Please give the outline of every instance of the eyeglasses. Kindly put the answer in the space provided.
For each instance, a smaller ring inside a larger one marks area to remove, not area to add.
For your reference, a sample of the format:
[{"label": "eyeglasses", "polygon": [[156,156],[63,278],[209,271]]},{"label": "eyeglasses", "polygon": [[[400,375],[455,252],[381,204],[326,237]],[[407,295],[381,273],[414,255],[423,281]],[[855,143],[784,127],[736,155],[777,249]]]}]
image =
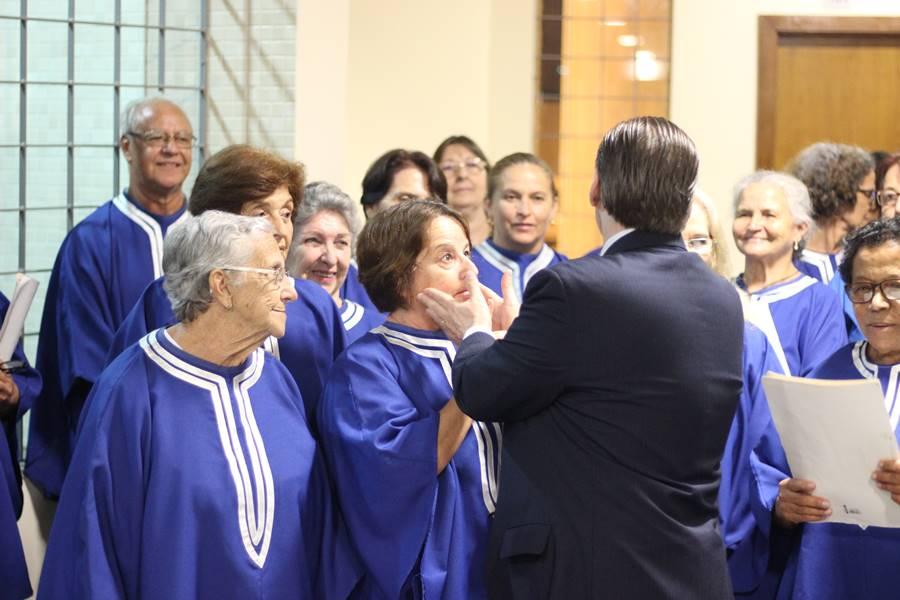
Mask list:
[{"label": "eyeglasses", "polygon": [[267,283],[273,283],[277,286],[281,285],[287,275],[286,271],[283,267],[274,269],[232,266],[226,265],[220,267],[222,270],[242,272],[255,273],[266,275],[268,280]]},{"label": "eyeglasses", "polygon": [[872,301],[876,289],[880,290],[883,297],[888,300],[895,301],[900,300],[900,279],[889,279],[876,284],[862,283],[854,284],[845,286],[849,299],[856,304],[866,304]]},{"label": "eyeglasses", "polygon": [[465,172],[466,174],[473,175],[480,173],[484,170],[484,164],[482,160],[475,158],[464,162],[454,161],[449,161],[443,162],[438,166],[445,175],[450,175],[459,170]]},{"label": "eyeglasses", "polygon": [[896,205],[898,198],[900,195],[897,191],[891,190],[885,190],[877,192],[876,199],[879,206],[883,207]]},{"label": "eyeglasses", "polygon": [[168,145],[171,140],[179,148],[184,149],[188,149],[194,146],[198,139],[189,132],[177,132],[172,135],[166,133],[153,130],[144,132],[127,131],[127,135],[135,137],[139,139],[146,145],[153,148],[161,148]]},{"label": "eyeglasses", "polygon": [[692,238],[685,241],[685,245],[688,250],[695,253],[703,255],[711,253],[713,248],[713,242],[711,238],[702,236]]},{"label": "eyeglasses", "polygon": [[872,202],[875,202],[876,200],[877,191],[873,188],[874,189],[868,189],[857,188],[857,192],[864,195],[866,197]]}]

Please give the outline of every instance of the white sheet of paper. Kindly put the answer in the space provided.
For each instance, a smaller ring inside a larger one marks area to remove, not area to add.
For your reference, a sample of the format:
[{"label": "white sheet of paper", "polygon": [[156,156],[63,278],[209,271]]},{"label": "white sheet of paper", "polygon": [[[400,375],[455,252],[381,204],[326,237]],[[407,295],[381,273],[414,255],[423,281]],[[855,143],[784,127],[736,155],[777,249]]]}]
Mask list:
[{"label": "white sheet of paper", "polygon": [[21,273],[16,273],[16,287],[10,300],[10,304],[0,329],[0,364],[10,361],[16,346],[24,330],[24,323],[38,287],[37,281]]},{"label": "white sheet of paper", "polygon": [[898,446],[884,402],[881,386],[877,380],[852,380],[830,381],[798,378],[771,374],[762,379],[772,415],[794,477],[813,481],[816,485],[815,495],[828,499],[833,513],[826,521],[853,524],[861,526],[900,527],[900,506],[892,501],[888,493],[878,489],[871,475],[880,461],[898,456]]}]

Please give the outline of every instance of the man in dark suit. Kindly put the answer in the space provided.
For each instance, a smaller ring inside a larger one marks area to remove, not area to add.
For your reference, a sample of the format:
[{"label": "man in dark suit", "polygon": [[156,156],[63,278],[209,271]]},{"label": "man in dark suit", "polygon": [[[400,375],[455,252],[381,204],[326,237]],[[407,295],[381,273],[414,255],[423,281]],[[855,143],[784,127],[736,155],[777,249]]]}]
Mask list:
[{"label": "man in dark suit", "polygon": [[462,303],[431,289],[420,296],[452,339],[463,339],[453,365],[454,395],[461,409],[475,420],[504,422],[500,493],[488,553],[488,584],[491,598],[640,598],[715,599],[731,597],[725,552],[718,530],[716,502],[720,459],[741,388],[742,314],[736,291],[685,249],[679,234],[688,217],[698,163],[693,143],[685,133],[666,119],[645,117],[624,121],[608,132],[598,150],[591,201],[606,242],[600,252],[544,270],[530,281],[520,313],[499,341],[489,331],[499,326],[472,276],[466,277],[472,297]]}]

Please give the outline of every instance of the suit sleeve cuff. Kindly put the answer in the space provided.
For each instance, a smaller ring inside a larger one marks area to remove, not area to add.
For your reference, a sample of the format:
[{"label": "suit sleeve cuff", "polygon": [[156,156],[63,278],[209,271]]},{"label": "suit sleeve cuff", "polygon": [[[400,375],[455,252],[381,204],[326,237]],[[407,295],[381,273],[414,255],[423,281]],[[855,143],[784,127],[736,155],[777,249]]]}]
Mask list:
[{"label": "suit sleeve cuff", "polygon": [[476,333],[485,333],[493,337],[493,334],[491,330],[482,326],[477,325],[473,325],[466,330],[462,338],[464,340]]}]

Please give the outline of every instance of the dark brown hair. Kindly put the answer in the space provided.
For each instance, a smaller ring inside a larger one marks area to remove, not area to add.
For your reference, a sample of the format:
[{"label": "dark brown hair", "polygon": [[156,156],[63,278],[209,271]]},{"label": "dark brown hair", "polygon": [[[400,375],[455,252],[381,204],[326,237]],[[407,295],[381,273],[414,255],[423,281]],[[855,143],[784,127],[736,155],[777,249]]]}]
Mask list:
[{"label": "dark brown hair", "polygon": [[427,182],[430,195],[446,202],[447,188],[446,180],[434,161],[422,152],[399,149],[394,149],[382,155],[370,166],[365,175],[362,184],[363,191],[361,199],[361,203],[365,206],[375,205],[383,199],[392,185],[395,174],[400,171],[407,168],[415,168],[422,172]]},{"label": "dark brown hair", "polygon": [[891,242],[900,244],[900,216],[889,219],[882,219],[873,221],[849,233],[844,241],[844,250],[842,262],[839,268],[842,280],[847,286],[852,284],[854,263],[856,256],[861,249],[879,246]]},{"label": "dark brown hair", "polygon": [[427,233],[430,223],[438,217],[447,217],[457,221],[469,239],[469,230],[465,219],[453,209],[436,201],[404,202],[373,216],[364,227],[358,239],[356,258],[359,270],[359,280],[380,312],[390,312],[406,307],[408,303],[406,295],[410,286],[414,266],[427,241]]},{"label": "dark brown hair", "polygon": [[861,148],[844,144],[821,142],[808,146],[793,159],[788,167],[790,172],[807,186],[812,204],[814,221],[819,222],[837,217],[854,208],[857,201],[856,193],[860,183],[875,166],[872,156]]},{"label": "dark brown hair", "polygon": [[452,145],[459,145],[465,147],[484,163],[484,167],[486,171],[490,170],[491,166],[485,154],[475,141],[464,135],[454,135],[445,139],[436,149],[432,157],[435,163],[439,165],[445,150]]},{"label": "dark brown hair", "polygon": [[239,215],[244,203],[260,200],[269,196],[282,186],[286,186],[296,208],[302,202],[305,175],[303,165],[286,160],[274,153],[248,145],[239,144],[229,146],[218,152],[205,161],[195,181],[189,200],[189,211],[196,216],[207,210],[219,210]]},{"label": "dark brown hair", "polygon": [[881,191],[884,189],[884,181],[886,174],[892,167],[900,162],[900,154],[887,154],[879,160],[877,160],[875,169],[876,179],[876,190]]},{"label": "dark brown hair", "polygon": [[644,116],[623,121],[607,132],[598,149],[595,165],[600,191],[600,201],[607,212],[621,225],[643,231],[679,235],[689,216],[692,197],[698,170],[698,160],[694,144],[690,137],[672,122],[664,118]]}]

